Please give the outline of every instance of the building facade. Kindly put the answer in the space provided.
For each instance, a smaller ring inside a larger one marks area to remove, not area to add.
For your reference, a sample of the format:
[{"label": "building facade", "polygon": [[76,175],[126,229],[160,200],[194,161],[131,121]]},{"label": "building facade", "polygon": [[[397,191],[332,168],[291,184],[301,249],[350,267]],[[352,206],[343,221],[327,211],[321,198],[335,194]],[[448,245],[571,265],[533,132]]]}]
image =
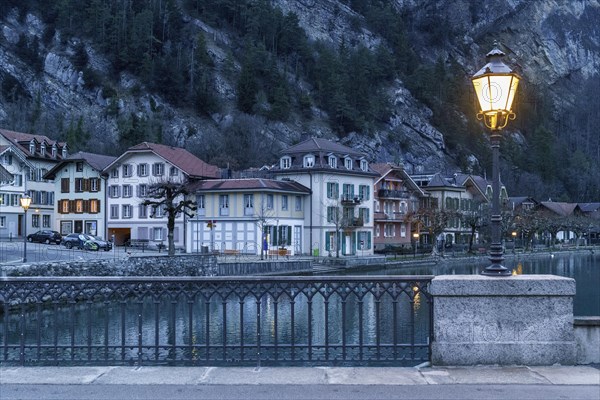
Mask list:
[{"label": "building facade", "polygon": [[43,229],[57,229],[54,225],[55,191],[54,182],[43,178],[45,174],[59,162],[68,156],[68,149],[66,143],[59,142],[42,135],[29,134],[0,129],[0,158],[5,169],[13,175],[13,181],[7,185],[3,185],[0,189],[1,213],[4,218],[0,218],[0,224],[5,224],[5,229],[0,228],[0,235],[10,237],[20,236],[25,232],[22,232],[24,213],[20,205],[19,198],[24,194],[30,196],[32,200],[25,222],[27,234]]},{"label": "building facade", "polygon": [[44,176],[44,179],[54,180],[56,197],[55,220],[54,226],[63,236],[72,233],[84,233],[96,236],[106,237],[106,176],[102,175],[103,169],[115,160],[115,157],[83,152],[78,152],[61,161]]},{"label": "building facade", "polygon": [[420,204],[420,199],[427,196],[410,177],[401,165],[387,164],[372,164],[371,168],[379,174],[374,184],[374,250],[382,250],[389,246],[409,248],[415,245],[414,233],[419,234],[418,228],[413,222],[412,215],[418,211]]},{"label": "building facade", "polygon": [[304,214],[311,190],[295,182],[257,178],[255,179],[223,179],[198,181],[193,187],[197,208],[195,217],[188,220],[189,231],[187,247],[193,252],[214,251],[222,253],[249,254],[270,254],[281,249],[287,255],[302,254],[304,235]]},{"label": "building facade", "polygon": [[305,213],[304,222],[305,229],[302,244],[302,253],[317,255],[366,255],[373,254],[373,198],[372,194],[374,178],[378,175],[370,167],[365,155],[344,145],[319,138],[310,138],[281,152],[279,162],[271,171],[276,179],[286,179],[297,182],[309,189],[312,194]]},{"label": "building facade", "polygon": [[[220,174],[218,168],[202,161],[184,149],[158,144],[144,142],[130,148],[106,167],[102,172],[107,175],[107,219],[108,239],[114,238],[116,245],[122,245],[135,240],[147,241],[151,246],[167,245],[167,219],[164,207],[150,207],[142,204],[148,197],[151,187],[162,182],[176,182],[181,183],[210,178],[218,178]],[[187,217],[184,213],[177,216],[174,231],[175,248],[185,250]]]}]

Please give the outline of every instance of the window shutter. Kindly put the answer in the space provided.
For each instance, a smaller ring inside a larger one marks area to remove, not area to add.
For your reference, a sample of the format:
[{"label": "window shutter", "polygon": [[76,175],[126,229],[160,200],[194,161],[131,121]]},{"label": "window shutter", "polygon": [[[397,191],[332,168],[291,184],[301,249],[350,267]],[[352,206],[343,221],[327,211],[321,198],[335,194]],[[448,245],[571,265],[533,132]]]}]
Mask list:
[{"label": "window shutter", "polygon": [[352,244],[351,243],[351,248],[355,250],[358,250],[358,241],[356,240],[357,236],[356,232],[352,232],[351,238]]},{"label": "window shutter", "polygon": [[325,249],[326,251],[330,251],[331,246],[330,245],[330,232],[325,232]]},{"label": "window shutter", "polygon": [[70,212],[71,210],[75,211],[76,209],[76,201],[74,200],[68,200],[69,204],[69,208]]},{"label": "window shutter", "polygon": [[166,228],[162,228],[162,240],[164,241],[168,241],[167,233],[167,229]]},{"label": "window shutter", "polygon": [[291,245],[291,232],[292,228],[293,227],[289,226],[287,228],[287,243],[285,244],[290,245]]},{"label": "window shutter", "polygon": [[179,241],[179,227],[175,227],[174,230],[174,240],[175,242]]},{"label": "window shutter", "polygon": [[370,249],[371,247],[371,232],[367,232],[367,244],[366,249]]},{"label": "window shutter", "polygon": [[59,200],[58,203],[58,213],[63,214],[62,207],[62,201],[64,200]]}]

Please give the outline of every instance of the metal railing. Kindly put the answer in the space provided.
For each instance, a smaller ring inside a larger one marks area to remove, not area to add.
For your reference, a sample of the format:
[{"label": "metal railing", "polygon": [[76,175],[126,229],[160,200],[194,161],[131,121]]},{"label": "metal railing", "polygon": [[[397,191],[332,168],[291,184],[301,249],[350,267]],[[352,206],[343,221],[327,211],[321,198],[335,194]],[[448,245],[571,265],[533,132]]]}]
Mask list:
[{"label": "metal railing", "polygon": [[428,291],[432,276],[388,276],[332,277],[156,277],[132,278],[115,277],[41,278],[3,278],[0,282],[0,309],[3,313],[0,323],[0,360],[5,364],[32,365],[262,365],[413,365],[429,360],[432,334],[432,298]]}]

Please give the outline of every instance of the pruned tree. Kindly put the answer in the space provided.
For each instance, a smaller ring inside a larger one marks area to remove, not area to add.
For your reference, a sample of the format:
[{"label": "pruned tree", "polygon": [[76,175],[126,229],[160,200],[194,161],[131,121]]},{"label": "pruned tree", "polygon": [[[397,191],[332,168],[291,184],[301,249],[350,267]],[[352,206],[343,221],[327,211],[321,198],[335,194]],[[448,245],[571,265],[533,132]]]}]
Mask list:
[{"label": "pruned tree", "polygon": [[274,216],[274,212],[273,207],[269,208],[266,199],[262,196],[259,206],[255,210],[254,218],[256,219],[255,223],[260,233],[260,259],[263,260],[264,258],[264,242],[266,239],[265,234],[266,227],[271,225],[272,220]]},{"label": "pruned tree", "polygon": [[473,253],[473,244],[475,236],[475,233],[479,231],[485,224],[486,220],[482,214],[482,210],[481,203],[475,203],[471,209],[462,211],[461,214],[461,225],[469,227],[470,231],[468,253]]},{"label": "pruned tree", "polygon": [[[411,222],[416,223],[428,232],[430,238],[435,241],[446,229],[451,218],[454,218],[459,216],[458,212],[454,210],[449,210],[432,207],[424,207],[421,208],[411,215]],[[434,241],[432,248],[432,256],[438,256],[438,251],[436,243]]]},{"label": "pruned tree", "polygon": [[182,213],[189,217],[193,216],[193,212],[197,210],[197,205],[195,201],[188,199],[190,193],[188,180],[178,180],[165,178],[153,182],[149,184],[147,194],[144,201],[140,204],[152,207],[151,216],[154,216],[157,208],[162,207],[167,217],[168,255],[172,257],[175,253],[174,237],[175,221]]}]

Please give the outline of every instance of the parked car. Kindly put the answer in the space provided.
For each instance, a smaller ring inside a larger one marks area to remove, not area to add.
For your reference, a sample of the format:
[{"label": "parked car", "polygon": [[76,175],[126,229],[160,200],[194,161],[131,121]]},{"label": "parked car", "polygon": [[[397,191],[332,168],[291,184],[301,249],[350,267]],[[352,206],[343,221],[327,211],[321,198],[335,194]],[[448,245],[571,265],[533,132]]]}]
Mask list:
[{"label": "parked car", "polygon": [[97,250],[101,249],[105,251],[108,251],[112,250],[112,242],[110,241],[105,240],[98,236],[91,236],[90,234],[90,240],[98,246],[98,249],[95,250]]},{"label": "parked car", "polygon": [[50,230],[41,230],[34,233],[27,235],[27,240],[30,242],[35,242],[51,244],[49,243],[61,244],[62,236],[59,232]]},{"label": "parked car", "polygon": [[112,243],[101,238],[86,234],[78,233],[73,233],[64,237],[62,243],[67,249],[74,248],[96,251],[103,249],[104,251],[108,251],[112,249]]}]

